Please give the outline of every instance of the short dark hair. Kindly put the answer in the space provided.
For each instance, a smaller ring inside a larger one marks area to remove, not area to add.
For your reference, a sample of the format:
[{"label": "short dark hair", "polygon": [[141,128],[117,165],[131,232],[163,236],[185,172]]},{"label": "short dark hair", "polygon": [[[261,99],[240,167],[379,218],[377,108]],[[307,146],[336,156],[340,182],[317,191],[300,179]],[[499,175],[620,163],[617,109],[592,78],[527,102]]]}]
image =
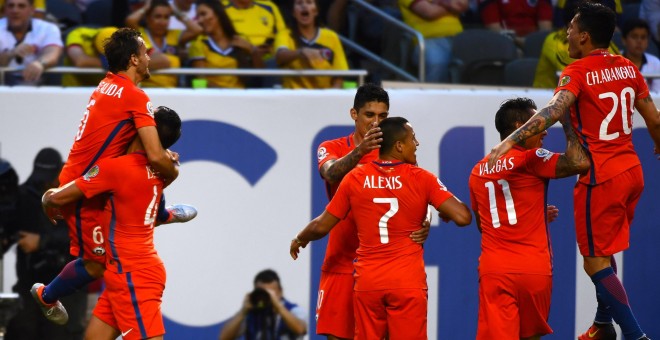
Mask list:
[{"label": "short dark hair", "polygon": [[534,101],[528,98],[522,97],[520,98],[508,99],[501,104],[500,107],[495,116],[495,126],[500,135],[501,140],[505,138],[516,129],[515,125],[517,122],[524,123],[533,115],[530,113],[530,109],[536,109],[537,107]]},{"label": "short dark hair", "polygon": [[277,282],[281,289],[281,283],[280,279],[278,275],[274,270],[270,269],[265,269],[260,272],[255,276],[253,284],[256,286],[256,284],[260,282],[264,283],[268,283]]},{"label": "short dark hair", "polygon": [[178,141],[181,135],[181,126],[182,124],[179,115],[173,110],[164,106],[159,106],[154,113],[154,118],[156,122],[156,126],[161,144],[165,149],[168,148]]},{"label": "short dark hair", "polygon": [[408,122],[408,120],[402,117],[389,117],[379,122],[379,127],[382,133],[382,140],[379,152],[380,155],[384,155],[391,152],[396,142],[404,139],[407,135],[407,131],[405,127]]},{"label": "short dark hair", "polygon": [[354,103],[353,108],[357,111],[368,103],[371,102],[381,102],[386,104],[389,110],[389,98],[388,94],[384,89],[379,86],[369,83],[367,83],[362,85],[358,88],[354,99]]},{"label": "short dark hair", "polygon": [[137,38],[141,36],[140,32],[131,28],[120,28],[112,34],[112,36],[104,42],[104,53],[107,59],[109,67],[109,71],[113,73],[117,73],[121,71],[126,71],[129,67],[130,60],[133,55],[139,56],[140,45]]},{"label": "short dark hair", "polygon": [[616,15],[614,11],[608,7],[599,3],[589,2],[581,2],[578,6],[576,13],[578,15],[577,25],[580,30],[589,33],[593,46],[599,48],[608,48],[614,32],[616,24]]},{"label": "short dark hair", "polygon": [[646,31],[649,35],[651,31],[648,22],[642,19],[638,18],[631,18],[633,19],[626,20],[622,26],[621,33],[622,31],[622,38],[626,38],[629,33],[635,29],[641,28],[642,29],[646,30]]}]

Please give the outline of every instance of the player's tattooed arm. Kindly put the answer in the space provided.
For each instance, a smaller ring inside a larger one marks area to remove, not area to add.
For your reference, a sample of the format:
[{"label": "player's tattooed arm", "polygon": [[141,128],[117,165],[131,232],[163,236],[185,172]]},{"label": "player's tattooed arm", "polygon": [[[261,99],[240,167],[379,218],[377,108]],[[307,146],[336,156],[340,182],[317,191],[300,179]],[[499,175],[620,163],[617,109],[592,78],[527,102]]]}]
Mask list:
[{"label": "player's tattooed arm", "polygon": [[513,142],[518,143],[538,134],[546,130],[561,119],[561,118],[567,111],[575,100],[575,96],[569,91],[565,90],[561,90],[552,98],[548,105],[539,111],[533,116],[522,126],[511,134],[507,139],[511,139]]},{"label": "player's tattooed arm", "polygon": [[573,175],[585,173],[589,168],[591,164],[589,157],[585,148],[581,145],[580,141],[571,124],[570,119],[570,113],[568,109],[560,119],[566,137],[567,145],[565,154],[560,155],[556,165],[555,173],[557,177],[565,177]]},{"label": "player's tattooed arm", "polygon": [[350,153],[339,159],[334,160],[330,160],[323,164],[320,171],[322,177],[327,181],[331,183],[336,183],[340,182],[345,175],[357,165],[362,157],[358,152],[356,148],[350,152]]},{"label": "player's tattooed arm", "polygon": [[561,90],[555,94],[547,106],[540,110],[523,125],[494,147],[489,155],[488,166],[492,167],[499,158],[505,154],[516,144],[521,142],[546,130],[561,118],[561,117],[570,107],[575,102],[576,98],[569,90]]},{"label": "player's tattooed arm", "polygon": [[336,160],[329,160],[322,166],[320,172],[322,177],[327,181],[331,183],[337,183],[351,170],[358,165],[363,156],[371,152],[372,150],[379,149],[382,141],[382,133],[376,123],[373,123],[370,128],[364,136],[361,142],[348,154]]}]

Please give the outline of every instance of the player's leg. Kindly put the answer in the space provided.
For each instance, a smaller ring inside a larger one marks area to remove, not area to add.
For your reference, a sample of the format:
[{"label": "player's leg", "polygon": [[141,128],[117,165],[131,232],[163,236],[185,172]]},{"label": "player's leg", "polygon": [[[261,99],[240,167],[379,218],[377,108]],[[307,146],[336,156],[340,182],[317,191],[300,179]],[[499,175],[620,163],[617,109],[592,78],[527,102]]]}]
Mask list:
[{"label": "player's leg", "polygon": [[94,308],[92,317],[90,319],[85,332],[85,340],[114,340],[122,333],[118,330],[117,321],[114,316],[108,290],[104,290],[101,294]]},{"label": "player's leg", "polygon": [[479,279],[479,305],[477,334],[476,339],[481,340],[501,339],[504,340],[515,340],[519,339],[520,329],[520,318],[518,306],[516,299],[515,287],[515,283],[512,278],[504,274],[497,274],[493,273],[481,275]]},{"label": "player's leg", "polygon": [[177,223],[184,223],[189,221],[193,219],[197,216],[197,209],[193,206],[185,204],[178,204],[165,207],[165,195],[163,194],[159,203],[157,216],[156,221],[156,226],[164,224]]},{"label": "player's leg", "polygon": [[40,306],[47,319],[59,324],[66,324],[68,317],[66,311],[59,301],[62,297],[67,296],[84,287],[89,283],[103,276],[105,256],[104,240],[100,224],[100,220],[105,201],[101,196],[88,200],[82,200],[61,210],[69,227],[70,253],[79,258],[67,264],[53,281],[46,286],[41,283],[34,283],[31,292],[35,300]]},{"label": "player's leg", "polygon": [[117,321],[118,328],[124,340],[130,340],[158,338],[165,334],[164,323],[161,311],[162,297],[165,286],[166,275],[164,266],[161,264],[130,272],[119,274],[108,270],[104,276],[106,283],[106,289],[112,305],[113,314]]},{"label": "player's leg", "polygon": [[354,279],[352,274],[334,273],[321,271],[321,275],[317,300],[316,321],[316,333],[320,335],[325,335],[329,340],[340,339],[354,339],[355,321],[353,307],[353,293]]},{"label": "player's leg", "polygon": [[[611,262],[612,254],[627,249],[629,240],[629,230],[634,214],[634,210],[643,188],[643,178],[641,167],[637,166],[597,186],[583,188],[584,194],[581,202],[586,203],[584,220],[586,233],[578,243],[584,259],[584,270],[590,277],[596,288],[597,296],[602,305],[609,307],[609,312],[616,322],[620,325],[626,339],[642,339],[644,335],[631,309],[625,289],[616,274]],[[607,339],[606,333],[615,334],[608,325],[595,324],[579,339]],[[611,192],[617,192],[616,197],[612,197]],[[576,229],[578,224],[576,219]]]},{"label": "player's leg", "polygon": [[519,337],[522,339],[537,339],[544,335],[554,333],[548,323],[551,302],[552,282],[552,276],[548,275],[522,274],[509,274],[513,279],[518,288],[517,293],[518,306],[520,319],[520,330]]},{"label": "player's leg", "polygon": [[387,318],[387,326],[389,339],[398,339],[423,340],[428,339],[427,328],[428,292],[426,289],[393,289],[386,291],[385,299]]},{"label": "player's leg", "polygon": [[85,340],[112,340],[116,339],[121,333],[116,329],[111,327],[111,326],[104,322],[94,315],[91,317],[85,333]]},{"label": "player's leg", "polygon": [[354,291],[354,305],[355,321],[356,325],[355,330],[355,340],[362,340],[382,339],[386,336],[387,328],[387,317],[384,305],[382,301],[383,295],[383,291]]}]

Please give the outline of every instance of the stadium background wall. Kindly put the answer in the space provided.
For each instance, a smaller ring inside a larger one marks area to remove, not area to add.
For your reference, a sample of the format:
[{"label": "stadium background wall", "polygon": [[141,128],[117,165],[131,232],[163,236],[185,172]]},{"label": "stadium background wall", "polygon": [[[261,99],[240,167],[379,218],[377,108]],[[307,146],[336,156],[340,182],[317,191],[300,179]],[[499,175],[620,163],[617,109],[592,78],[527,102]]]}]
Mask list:
[{"label": "stadium background wall", "polygon": [[[319,273],[326,242],[317,242],[303,251],[296,263],[288,255],[289,242],[298,230],[323,209],[326,203],[324,188],[316,168],[316,148],[320,141],[345,135],[353,129],[348,111],[353,103],[354,90],[301,91],[243,90],[149,90],[149,94],[154,104],[170,106],[179,112],[184,121],[183,138],[172,148],[181,154],[181,176],[166,191],[168,202],[191,203],[199,208],[199,216],[193,222],[159,228],[156,233],[156,246],[166,265],[168,276],[163,306],[169,339],[215,339],[222,324],[236,312],[251,287],[254,273],[269,266],[281,274],[286,296],[308,309],[310,333],[314,334],[314,312]],[[503,100],[519,96],[531,97],[542,107],[550,98],[552,92],[541,90],[405,90],[391,90],[391,116],[404,116],[412,122],[421,145],[418,149],[419,164],[440,176],[449,189],[465,202],[469,201],[467,182],[470,168],[500,139],[493,125],[494,112]],[[23,182],[29,174],[34,156],[41,147],[52,146],[66,155],[75,135],[90,94],[90,89],[79,89],[3,87],[0,91],[0,157],[10,160]],[[461,229],[436,220],[425,247],[429,289],[429,339],[473,339],[476,333],[479,235],[474,225]],[[635,115],[633,136],[644,167],[646,187],[638,207],[631,238],[632,248],[619,259],[620,271],[632,305],[641,324],[650,336],[660,337],[660,291],[656,288],[660,278],[659,257],[660,223],[656,208],[660,190],[659,165],[653,154],[653,145],[640,117]],[[572,189],[575,177],[551,182],[548,201],[560,208],[560,216],[550,227],[554,254],[554,286],[550,322],[556,333],[546,339],[570,339],[590,325],[595,309],[594,289],[581,267],[581,261],[575,244],[572,217]],[[564,148],[563,135],[559,127],[553,127],[545,141],[545,148],[558,151]],[[13,249],[5,257],[4,290],[9,291],[15,280]]]}]

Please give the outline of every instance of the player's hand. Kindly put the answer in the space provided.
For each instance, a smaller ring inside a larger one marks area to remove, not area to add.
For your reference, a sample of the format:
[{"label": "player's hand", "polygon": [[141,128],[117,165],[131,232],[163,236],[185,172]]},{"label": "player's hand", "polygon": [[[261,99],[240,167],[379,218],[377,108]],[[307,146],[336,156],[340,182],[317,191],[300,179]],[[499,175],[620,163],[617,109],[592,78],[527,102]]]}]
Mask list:
[{"label": "player's hand", "polygon": [[506,139],[502,141],[492,149],[490,155],[489,153],[488,161],[487,165],[489,169],[493,168],[497,160],[502,156],[508,152],[512,148],[514,144]]},{"label": "player's hand", "polygon": [[42,197],[42,208],[44,213],[48,218],[50,222],[54,225],[58,224],[57,223],[56,219],[63,219],[63,216],[59,208],[51,207],[47,206],[46,200],[56,189],[53,188],[46,191]]},{"label": "player's hand", "polygon": [[180,155],[176,152],[172,151],[168,149],[167,152],[169,157],[172,161],[174,163],[177,165],[180,165],[179,156]]},{"label": "player's hand", "polygon": [[290,250],[290,254],[293,259],[296,260],[300,251],[300,247],[305,248],[309,242],[304,242],[300,241],[297,237],[291,241]]},{"label": "player's hand", "polygon": [[559,210],[556,206],[548,204],[547,207],[547,222],[550,223],[554,221],[558,216],[559,214]]},{"label": "player's hand", "polygon": [[39,248],[40,234],[23,231],[19,231],[19,239],[17,242],[17,246],[21,248],[25,253],[31,253],[36,252]]},{"label": "player's hand", "polygon": [[422,228],[411,233],[410,237],[415,243],[422,244],[425,242],[428,236],[430,231],[431,219],[432,214],[428,214],[426,219],[424,220],[422,224]]},{"label": "player's hand", "polygon": [[362,141],[356,148],[360,156],[364,156],[373,150],[380,148],[380,144],[382,141],[382,133],[379,127],[377,121],[371,124],[370,128],[365,135]]}]

